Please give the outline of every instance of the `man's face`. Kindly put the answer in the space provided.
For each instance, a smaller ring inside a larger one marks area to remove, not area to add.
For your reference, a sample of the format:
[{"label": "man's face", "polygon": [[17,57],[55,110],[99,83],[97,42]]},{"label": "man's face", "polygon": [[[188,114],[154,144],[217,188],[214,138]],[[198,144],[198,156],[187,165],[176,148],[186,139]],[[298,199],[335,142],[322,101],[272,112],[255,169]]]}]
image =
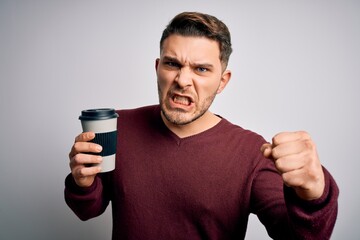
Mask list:
[{"label": "man's face", "polygon": [[184,125],[190,123],[204,115],[208,110],[217,93],[220,93],[225,86],[228,80],[226,72],[223,72],[222,65],[219,57],[220,53],[218,42],[202,37],[186,37],[178,35],[170,35],[163,43],[160,59],[156,59],[156,67],[158,88],[159,100],[163,115],[170,123],[178,125]]}]

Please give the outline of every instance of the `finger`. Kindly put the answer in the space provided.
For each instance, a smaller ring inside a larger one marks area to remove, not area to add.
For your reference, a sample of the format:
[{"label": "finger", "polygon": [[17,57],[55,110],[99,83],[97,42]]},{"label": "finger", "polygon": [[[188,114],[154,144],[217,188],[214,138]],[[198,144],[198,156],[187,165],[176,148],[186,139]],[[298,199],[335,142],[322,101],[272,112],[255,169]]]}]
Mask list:
[{"label": "finger", "polygon": [[70,167],[72,167],[72,168],[78,165],[94,164],[98,164],[102,162],[102,158],[103,157],[89,154],[84,154],[80,153],[76,155],[75,155],[71,161],[70,163]]},{"label": "finger", "polygon": [[280,158],[276,160],[275,161],[275,166],[279,173],[285,173],[300,169],[304,167],[305,163],[305,161],[303,157],[301,156],[304,154],[295,154]]},{"label": "finger", "polygon": [[102,150],[102,146],[98,144],[90,142],[75,142],[73,146],[74,150],[79,153],[100,153]]},{"label": "finger", "polygon": [[303,131],[298,131],[296,132],[283,132],[278,134],[274,136],[272,140],[272,144],[275,146],[288,142],[293,142],[303,140],[307,140],[311,139],[309,134],[307,132]]},{"label": "finger", "polygon": [[75,142],[69,154],[69,159],[73,158],[76,154],[81,153],[99,153],[102,151],[102,147],[101,145],[89,142]]},{"label": "finger", "polygon": [[292,142],[285,142],[281,144],[274,147],[273,146],[272,152],[272,156],[276,159],[295,154],[307,154],[316,153],[316,146],[314,142],[310,139],[306,139],[304,140],[300,140]]},{"label": "finger", "polygon": [[98,166],[88,167],[80,167],[73,169],[72,174],[76,179],[90,177],[95,175],[101,172],[101,167],[97,165]]},{"label": "finger", "polygon": [[295,170],[287,172],[281,174],[283,181],[286,186],[296,188],[298,187],[302,187],[304,184],[305,173],[304,172],[302,169],[298,169],[296,170]]},{"label": "finger", "polygon": [[263,154],[263,156],[267,158],[271,157],[272,153],[272,145],[270,143],[266,143],[262,145],[260,150]]},{"label": "finger", "polygon": [[291,187],[298,188],[307,189],[311,189],[314,182],[313,179],[314,177],[318,180],[318,176],[310,176],[306,169],[302,168],[294,170],[282,174],[282,176],[283,180],[286,185]]},{"label": "finger", "polygon": [[95,133],[93,132],[84,132],[80,134],[75,138],[75,142],[86,142],[91,140],[95,138]]},{"label": "finger", "polygon": [[95,138],[95,133],[91,132],[84,132],[75,137],[75,143],[72,147],[69,154],[69,159],[72,159],[77,153],[81,152],[81,149],[77,149],[77,147],[80,145],[76,145],[76,143],[81,142],[86,142],[91,140]]},{"label": "finger", "polygon": [[272,155],[274,159],[277,159],[285,157],[293,154],[297,154],[300,153],[302,148],[300,144],[296,142],[291,142],[287,143],[283,143],[280,145],[276,145],[276,146],[272,148]]}]

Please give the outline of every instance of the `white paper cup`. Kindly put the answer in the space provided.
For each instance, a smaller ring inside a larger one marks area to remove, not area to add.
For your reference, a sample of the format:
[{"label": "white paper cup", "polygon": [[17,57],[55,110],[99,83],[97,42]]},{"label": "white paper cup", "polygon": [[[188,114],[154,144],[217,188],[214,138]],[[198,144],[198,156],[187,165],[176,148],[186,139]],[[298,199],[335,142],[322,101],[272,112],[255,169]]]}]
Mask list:
[{"label": "white paper cup", "polygon": [[116,150],[117,140],[117,119],[118,115],[114,109],[108,108],[103,108],[99,109],[93,109],[83,110],[79,118],[81,121],[83,132],[87,132],[91,131],[95,133],[95,138],[91,141],[98,144],[102,146],[103,150],[99,155],[102,156],[103,160],[101,164],[101,172],[107,172],[111,171],[115,169]]}]

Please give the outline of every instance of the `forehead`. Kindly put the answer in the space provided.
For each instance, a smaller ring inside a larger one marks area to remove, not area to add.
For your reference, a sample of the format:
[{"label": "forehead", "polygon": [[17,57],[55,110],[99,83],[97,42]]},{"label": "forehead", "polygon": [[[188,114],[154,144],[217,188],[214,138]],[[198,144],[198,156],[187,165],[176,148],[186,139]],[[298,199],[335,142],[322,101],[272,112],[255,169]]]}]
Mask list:
[{"label": "forehead", "polygon": [[182,61],[211,61],[220,62],[220,48],[218,42],[204,37],[184,36],[174,34],[165,39],[161,51],[161,56],[169,56],[174,57]]}]

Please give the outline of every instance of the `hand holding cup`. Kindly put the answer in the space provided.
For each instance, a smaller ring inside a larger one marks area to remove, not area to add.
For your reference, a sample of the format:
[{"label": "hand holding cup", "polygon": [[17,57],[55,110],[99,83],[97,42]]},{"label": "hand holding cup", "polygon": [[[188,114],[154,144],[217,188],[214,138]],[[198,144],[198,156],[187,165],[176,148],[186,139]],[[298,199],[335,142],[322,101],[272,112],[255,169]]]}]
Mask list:
[{"label": "hand holding cup", "polygon": [[115,169],[117,137],[117,119],[118,115],[114,109],[106,108],[102,108],[100,109],[95,109],[83,110],[80,117],[83,133],[79,135],[75,138],[75,142],[69,155],[72,174],[77,184],[82,187],[87,187],[92,184],[97,174],[101,172],[108,172]]},{"label": "hand holding cup", "polygon": [[84,153],[100,153],[102,150],[102,146],[88,141],[95,139],[95,133],[91,132],[84,132],[79,135],[75,138],[75,142],[69,154],[71,172],[74,179],[77,185],[81,187],[87,187],[91,186],[94,181],[96,174],[101,173],[101,166],[99,165],[102,161],[102,157],[98,155]]}]

